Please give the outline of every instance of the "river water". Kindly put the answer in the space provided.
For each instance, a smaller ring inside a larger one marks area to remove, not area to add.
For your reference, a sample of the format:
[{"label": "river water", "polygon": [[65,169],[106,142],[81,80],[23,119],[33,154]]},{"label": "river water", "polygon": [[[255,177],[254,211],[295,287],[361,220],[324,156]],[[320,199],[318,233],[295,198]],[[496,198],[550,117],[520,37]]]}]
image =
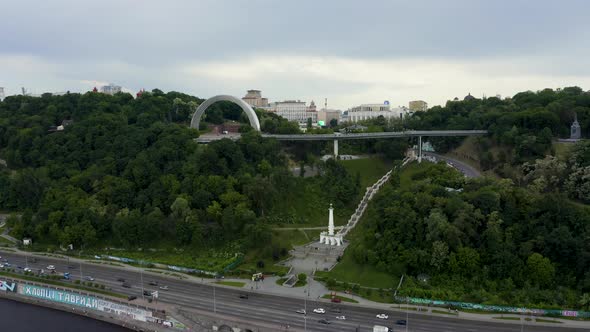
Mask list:
[{"label": "river water", "polygon": [[129,330],[119,326],[96,320],[61,311],[0,298],[0,331],[21,332],[76,332],[81,331],[104,332],[129,332]]}]

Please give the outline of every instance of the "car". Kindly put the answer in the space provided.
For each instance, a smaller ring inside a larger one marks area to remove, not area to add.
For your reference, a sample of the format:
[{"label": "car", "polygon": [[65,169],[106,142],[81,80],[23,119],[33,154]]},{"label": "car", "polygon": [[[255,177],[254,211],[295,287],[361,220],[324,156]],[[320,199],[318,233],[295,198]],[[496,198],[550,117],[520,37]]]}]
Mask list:
[{"label": "car", "polygon": [[160,286],[159,289],[164,290],[168,290],[169,289],[168,286],[167,286],[163,285],[165,286]]},{"label": "car", "polygon": [[246,294],[241,294],[240,293],[239,298],[244,299],[248,299],[248,295]]},{"label": "car", "polygon": [[129,283],[125,282],[123,282],[122,285],[122,287],[127,288],[131,288],[131,285]]},{"label": "car", "polygon": [[322,319],[318,320],[319,323],[327,325],[331,324],[332,323],[328,320],[324,319]]},{"label": "car", "polygon": [[341,309],[338,307],[334,307],[330,309],[331,312],[336,313],[341,313]]},{"label": "car", "polygon": [[97,255],[95,255],[94,258],[97,259],[101,259],[101,257]]},{"label": "car", "polygon": [[38,261],[38,259],[34,257],[33,258],[32,257],[30,261],[33,263],[37,263]]},{"label": "car", "polygon": [[325,310],[322,308],[316,308],[312,311],[315,313],[321,314],[325,314]]},{"label": "car", "polygon": [[144,296],[151,296],[152,294],[152,292],[148,290],[144,290],[143,293]]},{"label": "car", "polygon": [[380,319],[388,319],[388,315],[381,313],[383,314],[377,314],[376,317]]},{"label": "car", "polygon": [[0,263],[0,268],[4,268],[4,264]]},{"label": "car", "polygon": [[396,323],[398,325],[404,325],[404,327],[407,323],[407,321],[405,320],[397,320]]},{"label": "car", "polygon": [[54,271],[55,270],[55,266],[53,265],[49,265],[45,268],[48,270]]},{"label": "car", "polygon": [[299,314],[304,314],[304,315],[306,314],[306,310],[304,309],[300,309],[295,312]]},{"label": "car", "polygon": [[5,264],[4,262],[4,267],[11,267],[11,264],[7,262]]},{"label": "car", "polygon": [[25,269],[24,267],[24,272],[32,272],[32,270],[30,268],[26,267]]},{"label": "car", "polygon": [[151,285],[156,286],[158,285],[158,282],[156,281],[151,281],[147,284]]},{"label": "car", "polygon": [[121,282],[125,282],[126,280],[123,278],[119,277],[118,279],[117,277],[117,281]]},{"label": "car", "polygon": [[337,297],[333,297],[331,300],[331,302],[336,303],[341,303],[341,299]]},{"label": "car", "polygon": [[339,316],[336,316],[336,319],[341,320],[346,320],[346,317],[343,315]]},{"label": "car", "polygon": [[86,276],[83,278],[89,281],[94,281],[95,279],[93,277],[89,276]]},{"label": "car", "polygon": [[128,297],[128,301],[132,301],[138,298],[136,297],[138,296],[131,295],[129,296]]},{"label": "car", "polygon": [[19,265],[18,267],[17,265],[17,269],[23,269],[23,267]]}]

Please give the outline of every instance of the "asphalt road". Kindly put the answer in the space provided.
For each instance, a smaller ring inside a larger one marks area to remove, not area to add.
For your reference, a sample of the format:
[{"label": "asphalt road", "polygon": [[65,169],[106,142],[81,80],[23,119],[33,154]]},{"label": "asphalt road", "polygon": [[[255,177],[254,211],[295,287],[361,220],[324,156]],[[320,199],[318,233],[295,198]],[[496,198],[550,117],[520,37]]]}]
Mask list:
[{"label": "asphalt road", "polygon": [[423,152],[423,156],[432,156],[439,160],[443,160],[448,163],[461,172],[466,176],[472,178],[481,177],[481,173],[471,166],[465,163],[454,158],[449,157],[434,153],[430,152]]},{"label": "asphalt road", "polygon": [[[159,287],[147,285],[151,281],[157,281],[160,286],[167,285],[169,290],[160,290],[158,301],[164,302],[188,308],[194,308],[209,311],[214,311],[214,292],[215,294],[215,311],[220,314],[231,316],[254,323],[259,322],[281,326],[290,325],[289,331],[304,329],[304,316],[296,313],[296,309],[303,309],[305,301],[301,298],[292,298],[258,293],[243,289],[233,289],[175,279],[149,273],[143,273],[143,281],[145,290],[155,290]],[[500,332],[517,331],[587,331],[589,330],[558,327],[548,327],[537,325],[521,325],[505,322],[472,321],[427,315],[409,314],[393,311],[386,311],[343,304],[334,304],[307,300],[307,331],[353,331],[360,326],[360,331],[372,331],[373,325],[387,325],[397,331],[406,331],[405,327],[395,325],[396,319],[408,319],[408,331],[438,331],[442,332],[461,331],[495,331]],[[82,263],[82,276],[92,276],[96,282],[104,284],[116,292],[141,298],[142,292],[140,273],[106,265]],[[35,256],[38,262],[27,265],[33,269],[44,269],[49,265],[54,265],[57,272],[70,272],[74,280],[80,278],[79,263],[70,269],[66,261],[54,258]],[[14,266],[25,267],[25,257],[18,254],[0,251],[0,255]],[[123,288],[117,278],[123,278],[132,285],[132,288]],[[319,307],[326,308],[326,314],[312,314],[312,310]],[[388,320],[382,320],[375,317],[380,313],[385,313],[390,316]],[[318,320],[324,318],[332,321],[330,325],[319,324]],[[346,321],[339,321],[334,318],[339,315],[346,315]],[[240,299],[239,294],[249,294],[249,299]],[[341,313],[330,312],[333,307],[340,308]]]}]

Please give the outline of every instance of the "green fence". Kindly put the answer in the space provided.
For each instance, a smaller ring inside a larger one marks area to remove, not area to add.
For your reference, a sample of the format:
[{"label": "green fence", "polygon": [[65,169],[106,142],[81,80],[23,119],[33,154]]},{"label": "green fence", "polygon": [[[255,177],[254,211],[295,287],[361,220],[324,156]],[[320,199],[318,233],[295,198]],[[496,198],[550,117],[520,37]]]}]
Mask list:
[{"label": "green fence", "polygon": [[434,300],[428,299],[396,296],[395,301],[402,303],[407,303],[419,305],[427,305],[447,307],[495,312],[503,313],[528,314],[539,316],[567,317],[590,318],[590,312],[584,311],[564,310],[542,309],[535,309],[520,307],[515,307],[492,305],[488,305],[462,302]]}]

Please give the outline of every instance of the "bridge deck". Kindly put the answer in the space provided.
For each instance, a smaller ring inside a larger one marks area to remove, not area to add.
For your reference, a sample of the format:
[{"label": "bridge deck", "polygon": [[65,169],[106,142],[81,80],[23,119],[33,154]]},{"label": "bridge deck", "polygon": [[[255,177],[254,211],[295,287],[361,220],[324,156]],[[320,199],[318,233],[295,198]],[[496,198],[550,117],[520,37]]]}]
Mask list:
[{"label": "bridge deck", "polygon": [[[296,134],[288,135],[266,134],[262,134],[263,137],[272,138],[282,141],[310,141],[333,140],[356,140],[369,139],[392,138],[415,137],[423,136],[423,137],[446,136],[479,136],[488,134],[488,130],[436,130],[432,131],[414,131],[392,132],[362,133],[358,133],[342,134],[338,133],[330,134],[319,134],[315,135],[311,134]],[[202,143],[206,143],[224,138],[228,138],[234,140],[239,139],[240,135],[204,135],[198,138],[197,142]]]},{"label": "bridge deck", "polygon": [[340,133],[330,134],[322,134],[314,135],[308,134],[286,135],[263,134],[262,136],[284,141],[303,141],[326,140],[352,140],[367,139],[390,138],[412,137],[425,136],[423,137],[444,136],[479,136],[488,134],[488,130],[437,130],[433,131],[414,131],[392,132],[362,133],[338,134]]}]

